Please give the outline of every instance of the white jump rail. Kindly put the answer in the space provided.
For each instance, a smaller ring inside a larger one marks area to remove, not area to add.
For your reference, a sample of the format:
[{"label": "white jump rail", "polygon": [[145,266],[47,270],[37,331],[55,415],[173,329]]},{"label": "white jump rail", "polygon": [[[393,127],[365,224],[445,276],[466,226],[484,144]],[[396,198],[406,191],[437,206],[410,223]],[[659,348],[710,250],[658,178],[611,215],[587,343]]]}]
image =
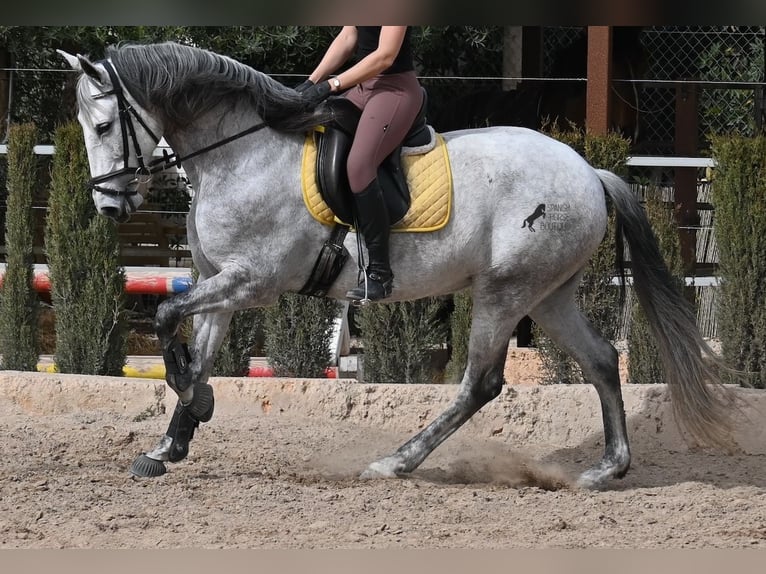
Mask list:
[{"label": "white jump rail", "polygon": [[686,167],[709,168],[714,168],[717,164],[713,158],[697,157],[671,156],[632,156],[627,158],[626,165],[634,167]]},{"label": "white jump rail", "polygon": [[[37,155],[49,156],[54,154],[56,148],[52,145],[41,144],[33,146],[33,152]],[[165,149],[169,151],[172,151],[163,137],[152,155],[158,156],[162,156],[162,150]],[[4,155],[7,154],[8,144],[0,144],[0,155]]]},{"label": "white jump rail", "polygon": [[[644,167],[688,167],[711,168],[716,166],[715,160],[711,158],[701,157],[669,156],[629,156],[626,162],[627,166]],[[53,155],[55,150],[53,145],[37,145],[33,148],[36,155]],[[163,150],[172,151],[163,137],[155,150],[153,155],[161,157]],[[0,144],[0,155],[7,154],[7,144]]]}]

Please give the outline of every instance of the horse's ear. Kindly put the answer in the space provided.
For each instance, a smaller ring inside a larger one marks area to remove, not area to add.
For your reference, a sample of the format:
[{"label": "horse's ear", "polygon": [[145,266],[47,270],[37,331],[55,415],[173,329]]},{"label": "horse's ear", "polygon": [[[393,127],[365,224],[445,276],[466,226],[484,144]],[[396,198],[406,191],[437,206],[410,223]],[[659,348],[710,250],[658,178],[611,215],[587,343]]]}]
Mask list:
[{"label": "horse's ear", "polygon": [[74,56],[62,50],[57,50],[58,53],[64,57],[73,69],[84,73],[95,80],[100,83],[106,83],[108,79],[105,73],[100,70],[85,56],[79,54]]},{"label": "horse's ear", "polygon": [[70,54],[62,50],[58,49],[55,51],[65,59],[72,69],[82,72],[82,68],[79,61],[76,56]]},{"label": "horse's ear", "polygon": [[77,56],[82,70],[85,74],[102,84],[107,84],[109,81],[107,74],[104,70],[98,68],[85,56],[78,54]]}]

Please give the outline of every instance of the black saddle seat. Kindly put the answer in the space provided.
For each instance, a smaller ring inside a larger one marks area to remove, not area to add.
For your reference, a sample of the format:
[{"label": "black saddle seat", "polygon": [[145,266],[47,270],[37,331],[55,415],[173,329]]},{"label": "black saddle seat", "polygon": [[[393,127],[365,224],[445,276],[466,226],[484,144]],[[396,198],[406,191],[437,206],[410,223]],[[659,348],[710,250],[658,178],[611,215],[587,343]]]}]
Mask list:
[{"label": "black saddle seat", "polygon": [[[333,127],[341,130],[348,135],[354,137],[362,112],[348,99],[341,97],[332,97],[327,102],[333,113]],[[427,127],[427,91],[422,87],[423,100],[418,113],[413,121],[412,126],[405,137],[402,144],[403,147],[418,147],[429,144],[430,134]]]},{"label": "black saddle seat", "polygon": [[[346,170],[346,162],[357,126],[361,117],[361,110],[344,97],[332,97],[326,103],[333,112],[334,118],[331,124],[324,126],[324,133],[318,133],[317,174],[317,180],[322,197],[338,219],[349,225],[353,225],[352,198]],[[393,225],[400,221],[408,211],[410,204],[410,192],[401,165],[401,147],[419,147],[427,145],[432,137],[427,125],[427,94],[423,88],[423,103],[402,145],[398,146],[382,163],[378,171],[378,178],[381,184],[391,223]]]}]

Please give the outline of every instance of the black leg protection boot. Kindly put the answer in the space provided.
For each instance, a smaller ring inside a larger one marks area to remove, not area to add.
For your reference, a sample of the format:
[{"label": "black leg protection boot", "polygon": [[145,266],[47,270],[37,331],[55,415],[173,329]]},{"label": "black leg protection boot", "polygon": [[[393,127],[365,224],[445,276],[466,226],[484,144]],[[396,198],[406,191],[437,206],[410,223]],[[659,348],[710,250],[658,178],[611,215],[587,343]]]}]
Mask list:
[{"label": "black leg protection boot", "polygon": [[354,200],[357,230],[363,237],[367,248],[369,260],[366,272],[366,277],[362,277],[357,287],[347,292],[346,297],[354,301],[383,299],[391,294],[393,283],[393,274],[390,267],[389,258],[389,246],[390,224],[387,208],[383,199],[382,190],[378,181],[374,179],[363,192],[354,194]]}]

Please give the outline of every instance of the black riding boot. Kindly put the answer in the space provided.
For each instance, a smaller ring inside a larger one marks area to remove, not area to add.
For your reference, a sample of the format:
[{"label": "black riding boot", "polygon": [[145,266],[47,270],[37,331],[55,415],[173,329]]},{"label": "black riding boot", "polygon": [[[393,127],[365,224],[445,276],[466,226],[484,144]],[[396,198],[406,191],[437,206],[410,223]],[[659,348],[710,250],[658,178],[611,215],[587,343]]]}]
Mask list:
[{"label": "black riding boot", "polygon": [[357,301],[365,299],[376,300],[388,297],[391,293],[393,282],[393,274],[390,267],[389,258],[389,245],[390,223],[387,208],[384,201],[381,187],[377,180],[373,180],[363,192],[353,194],[354,198],[357,232],[361,232],[367,248],[369,260],[366,272],[366,282],[363,276],[357,287],[347,292],[346,298]]}]

